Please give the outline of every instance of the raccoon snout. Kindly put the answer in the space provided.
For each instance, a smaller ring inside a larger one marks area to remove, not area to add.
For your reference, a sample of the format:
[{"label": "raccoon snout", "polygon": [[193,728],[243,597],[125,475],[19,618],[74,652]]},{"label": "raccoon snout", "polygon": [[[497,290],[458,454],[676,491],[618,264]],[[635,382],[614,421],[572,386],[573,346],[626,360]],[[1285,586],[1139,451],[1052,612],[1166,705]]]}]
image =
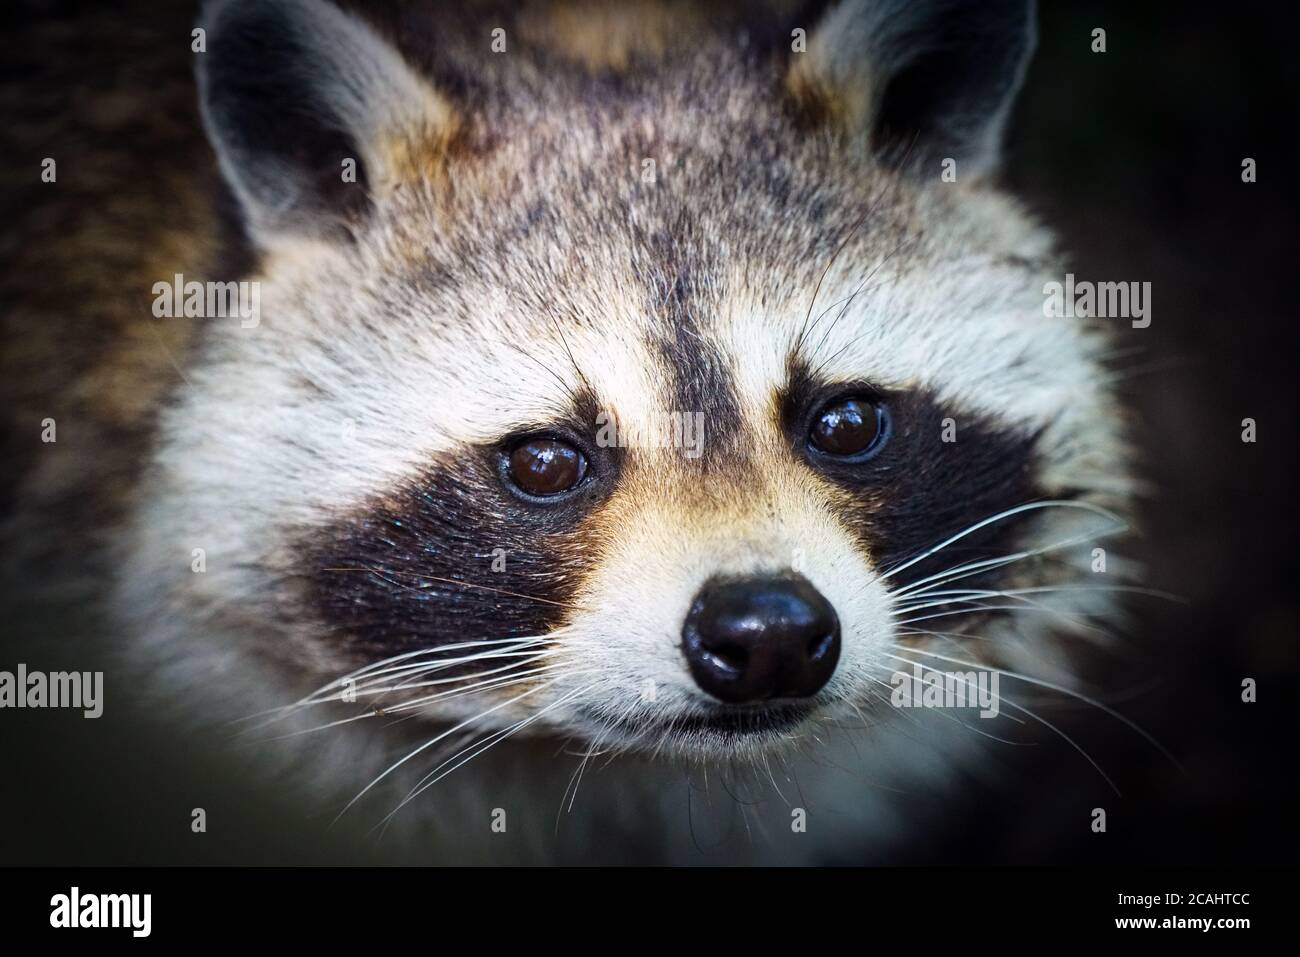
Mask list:
[{"label": "raccoon snout", "polygon": [[683,649],[694,680],[703,691],[724,702],[736,704],[786,697],[809,697],[822,688],[833,674],[840,655],[840,622],[833,606],[806,578],[793,574],[710,581],[700,590],[686,618],[683,629]]}]

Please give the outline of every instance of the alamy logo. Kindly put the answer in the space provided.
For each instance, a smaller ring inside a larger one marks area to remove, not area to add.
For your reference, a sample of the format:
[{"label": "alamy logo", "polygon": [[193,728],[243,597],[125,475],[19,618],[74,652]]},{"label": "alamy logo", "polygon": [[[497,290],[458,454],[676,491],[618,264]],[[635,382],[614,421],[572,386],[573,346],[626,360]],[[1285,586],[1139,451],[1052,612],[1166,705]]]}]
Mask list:
[{"label": "alamy logo", "polygon": [[134,937],[148,937],[151,931],[151,894],[81,894],[78,887],[73,886],[68,894],[56,894],[51,899],[50,926],[56,928],[130,928]]},{"label": "alamy logo", "polygon": [[910,673],[900,670],[891,675],[891,704],[898,708],[978,708],[980,718],[993,718],[999,714],[999,673],[994,671],[946,672],[931,668],[923,668],[918,662]]},{"label": "alamy logo", "polygon": [[1045,297],[1043,312],[1047,318],[1130,318],[1132,328],[1147,328],[1151,322],[1151,282],[1106,282],[1076,281],[1073,273],[1067,273],[1063,283],[1053,281],[1045,284],[1042,291]]},{"label": "alamy logo", "polygon": [[603,448],[639,448],[646,449],[669,448],[681,448],[687,458],[693,459],[701,456],[704,437],[704,421],[702,412],[673,412],[640,426],[621,425],[611,414],[602,411],[596,415],[595,423],[597,427],[596,445]]},{"label": "alamy logo", "polygon": [[99,718],[103,711],[102,684],[103,672],[54,672],[28,671],[25,664],[20,663],[15,672],[0,671],[0,708],[67,708],[82,709],[85,718]]},{"label": "alamy logo", "polygon": [[219,318],[238,317],[242,328],[254,328],[260,323],[260,283],[255,281],[202,282],[195,280],[185,281],[183,274],[175,274],[172,282],[160,281],[153,284],[152,291],[155,297],[152,309],[154,317]]}]

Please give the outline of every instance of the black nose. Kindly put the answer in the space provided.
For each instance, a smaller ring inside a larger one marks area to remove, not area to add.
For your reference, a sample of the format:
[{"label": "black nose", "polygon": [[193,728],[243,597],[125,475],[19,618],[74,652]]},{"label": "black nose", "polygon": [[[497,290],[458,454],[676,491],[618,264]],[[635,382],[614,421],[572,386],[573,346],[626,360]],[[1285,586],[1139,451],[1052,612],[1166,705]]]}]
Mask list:
[{"label": "black nose", "polygon": [[702,588],[689,611],[683,629],[683,646],[693,677],[702,690],[727,703],[752,702],[781,697],[808,697],[822,689],[834,671],[840,654],[840,625],[834,608],[820,592],[802,576],[788,575],[711,581]]}]

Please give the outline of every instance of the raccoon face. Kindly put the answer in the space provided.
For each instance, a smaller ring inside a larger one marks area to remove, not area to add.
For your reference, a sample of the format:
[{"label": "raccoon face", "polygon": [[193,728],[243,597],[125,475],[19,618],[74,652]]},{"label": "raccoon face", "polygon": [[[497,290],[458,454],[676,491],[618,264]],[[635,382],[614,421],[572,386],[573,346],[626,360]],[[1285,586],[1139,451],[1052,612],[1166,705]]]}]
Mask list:
[{"label": "raccoon face", "polygon": [[[1125,493],[1118,429],[1092,333],[1042,312],[1053,263],[1046,235],[988,183],[1001,127],[1033,42],[1026,4],[843,2],[810,27],[806,52],[768,52],[723,30],[619,72],[528,43],[527,30],[508,27],[508,53],[493,54],[488,29],[434,52],[399,51],[365,23],[320,0],[220,4],[208,12],[209,51],[198,65],[205,121],[261,257],[261,320],[255,328],[216,325],[167,422],[137,546],[138,589],[184,615],[184,630],[234,635],[219,653],[324,686],[312,702],[340,697],[499,734],[547,731],[602,744],[723,755],[777,746],[889,699],[889,675],[927,648],[957,661],[1016,662],[1049,654],[1048,630],[1100,609],[1094,592],[1068,588]],[[177,542],[206,548],[207,574],[174,571]],[[438,37],[435,20],[410,35]]]}]

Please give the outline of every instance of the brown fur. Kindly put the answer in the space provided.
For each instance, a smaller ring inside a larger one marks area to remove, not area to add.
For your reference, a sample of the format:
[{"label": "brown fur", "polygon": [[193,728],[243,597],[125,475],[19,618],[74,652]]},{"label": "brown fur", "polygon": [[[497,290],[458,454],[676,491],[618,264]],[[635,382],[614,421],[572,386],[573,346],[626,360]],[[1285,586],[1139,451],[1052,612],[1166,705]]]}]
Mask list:
[{"label": "brown fur", "polygon": [[[178,271],[198,279],[240,263],[230,258],[230,231],[217,207],[220,190],[213,158],[196,117],[186,38],[195,9],[187,4],[140,4],[96,12],[72,27],[54,11],[28,23],[19,18],[4,41],[6,63],[23,82],[5,84],[0,105],[6,230],[0,274],[0,316],[4,345],[0,382],[8,495],[3,549],[9,574],[66,585],[66,579],[49,577],[69,561],[89,573],[97,531],[121,516],[134,488],[159,406],[170,389],[182,381],[196,327],[193,321],[153,319],[151,284]],[[57,422],[57,443],[41,442],[42,419]],[[57,161],[57,182],[40,181],[45,156]]]}]

